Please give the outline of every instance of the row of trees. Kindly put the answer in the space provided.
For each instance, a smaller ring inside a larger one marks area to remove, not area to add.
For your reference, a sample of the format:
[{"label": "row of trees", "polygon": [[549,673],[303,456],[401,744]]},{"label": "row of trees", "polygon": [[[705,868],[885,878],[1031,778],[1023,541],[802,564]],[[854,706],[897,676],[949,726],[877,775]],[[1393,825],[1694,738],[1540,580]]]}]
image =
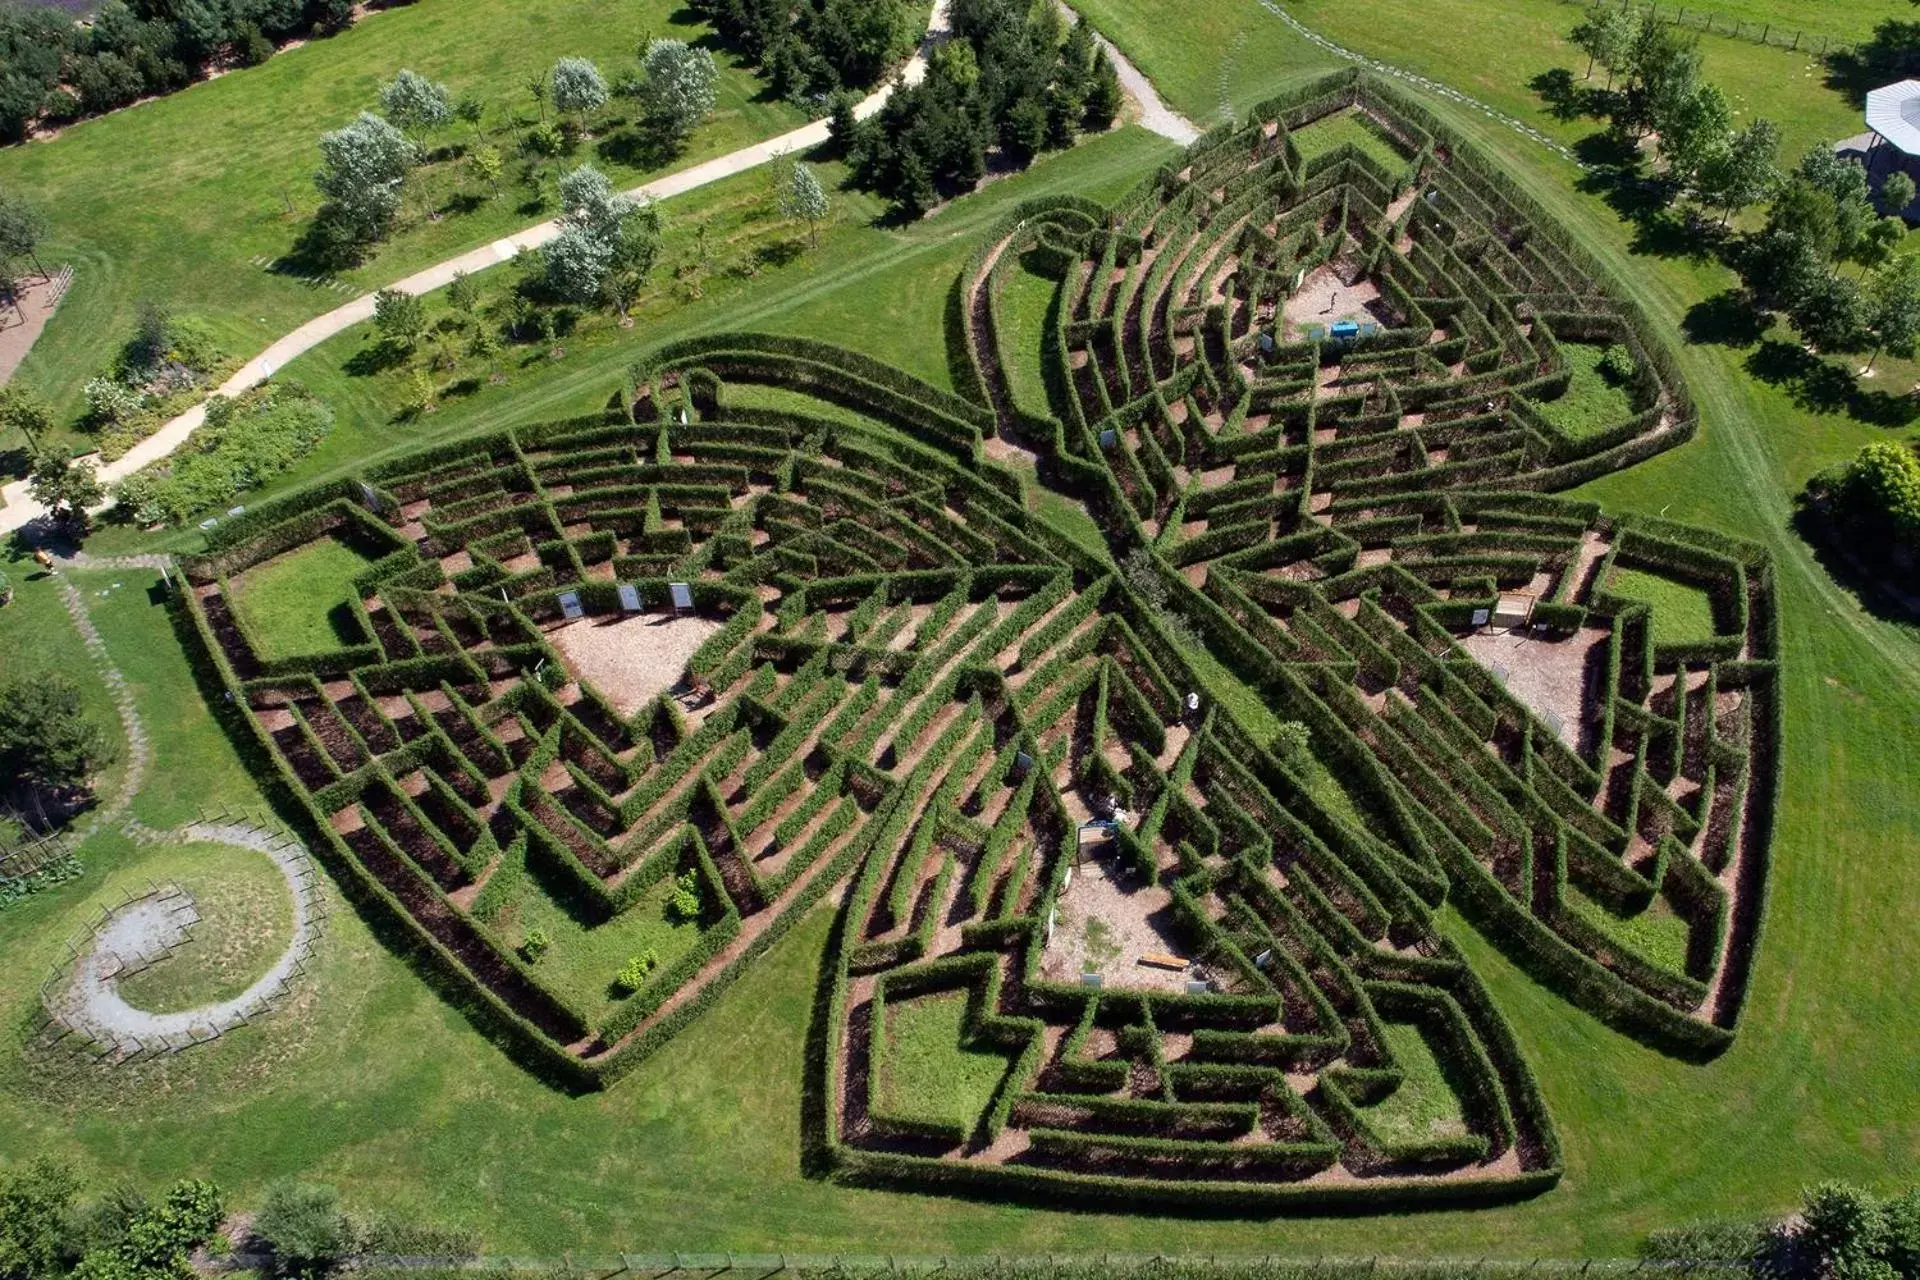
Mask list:
[{"label": "row of trees", "polygon": [[1571,33],[1571,40],[1588,58],[1586,77],[1591,80],[1597,67],[1606,71],[1607,86],[1600,100],[1616,132],[1624,139],[1635,141],[1654,134],[1665,169],[1665,193],[1670,200],[1690,190],[1703,206],[1721,212],[1723,222],[1741,210],[1768,199],[1779,180],[1775,168],[1780,139],[1778,126],[1762,116],[1738,131],[1732,127],[1732,110],[1722,90],[1702,78],[1702,56],[1697,41],[1650,9],[1640,10],[1602,3],[1591,8]]},{"label": "row of trees", "polygon": [[1116,70],[1084,22],[1065,31],[1058,9],[1044,1],[1030,5],[1023,0],[955,0],[951,17],[956,38],[934,49],[926,78],[918,85],[899,85],[876,116],[856,122],[848,98],[836,101],[831,134],[845,150],[855,184],[889,197],[904,216],[917,217],[943,197],[969,190],[986,172],[988,151],[995,148],[1010,164],[1023,165],[1043,149],[1070,145],[1081,131],[1104,129],[1112,123],[1122,103]]},{"label": "row of trees", "polygon": [[335,30],[352,22],[353,0],[106,0],[84,27],[58,7],[0,5],[0,139],[17,142],[40,119],[65,120],[106,112],[146,96],[168,93],[194,82],[214,66],[263,62],[281,41]]},{"label": "row of trees", "polygon": [[1670,202],[1689,197],[1718,214],[1723,228],[1740,211],[1771,200],[1765,226],[1734,245],[1730,253],[1757,305],[1786,314],[1805,338],[1828,352],[1870,352],[1866,373],[1883,350],[1909,354],[1920,340],[1920,255],[1894,256],[1908,229],[1899,213],[1915,199],[1915,182],[1902,172],[1889,176],[1875,199],[1865,168],[1823,146],[1812,148],[1790,174],[1778,169],[1779,128],[1763,116],[1735,130],[1730,105],[1720,88],[1702,79],[1698,40],[1649,11],[1602,4],[1589,9],[1570,37],[1588,59],[1587,76],[1602,68],[1608,77],[1603,99],[1616,133],[1629,140],[1655,136],[1662,169],[1654,187]]},{"label": "row of trees", "polygon": [[693,0],[691,5],[744,59],[760,68],[776,95],[797,99],[871,87],[913,47],[915,9],[904,0],[803,0],[795,5],[784,0]]},{"label": "row of trees", "polygon": [[[475,145],[464,151],[471,173],[496,193],[506,160],[478,131],[486,109],[477,98],[455,99],[447,86],[404,68],[379,90],[379,111],[365,110],[353,121],[320,137],[321,166],[314,179],[324,201],[309,232],[309,248],[324,265],[349,264],[389,234],[400,212],[409,175],[429,158],[432,138],[458,120],[475,129]],[[521,144],[534,154],[553,154],[587,132],[616,92],[635,100],[640,125],[661,149],[676,150],[716,105],[718,70],[710,52],[677,40],[655,39],[641,49],[638,71],[613,88],[591,59],[565,56],[527,85],[542,117]],[[555,125],[544,119],[549,103],[560,118]]]}]

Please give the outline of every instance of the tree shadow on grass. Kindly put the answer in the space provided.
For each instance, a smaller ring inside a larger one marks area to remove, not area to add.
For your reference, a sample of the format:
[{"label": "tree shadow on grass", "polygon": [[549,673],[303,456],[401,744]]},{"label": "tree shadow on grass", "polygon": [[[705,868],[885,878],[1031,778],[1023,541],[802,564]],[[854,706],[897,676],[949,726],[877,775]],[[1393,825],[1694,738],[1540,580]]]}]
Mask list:
[{"label": "tree shadow on grass", "polygon": [[371,377],[404,366],[412,352],[391,342],[379,341],[370,344],[357,352],[344,363],[343,368],[348,375],[354,377]]},{"label": "tree shadow on grass", "polygon": [[1554,68],[1537,75],[1527,84],[1540,98],[1552,117],[1563,122],[1569,122],[1587,117],[1592,114],[1597,95],[1591,87],[1578,82],[1568,68]]},{"label": "tree shadow on grass", "polygon": [[1750,296],[1742,289],[1730,288],[1692,305],[1682,320],[1681,330],[1689,343],[1697,345],[1715,345],[1743,349],[1752,347],[1764,337],[1771,324],[1770,318],[1760,311]]},{"label": "tree shadow on grass", "polygon": [[1792,342],[1775,338],[1763,339],[1745,361],[1746,370],[1757,379],[1785,390],[1797,408],[1809,413],[1827,415],[1843,413],[1865,424],[1887,427],[1902,427],[1920,417],[1920,405],[1913,396],[1863,387],[1848,362],[1823,358]]},{"label": "tree shadow on grass", "polygon": [[1802,501],[1791,520],[1792,529],[1801,537],[1822,569],[1839,585],[1853,595],[1862,608],[1875,618],[1912,630],[1920,630],[1920,612],[1911,607],[1915,595],[1920,594],[1920,580],[1898,582],[1897,589],[1890,589],[1889,582],[1897,582],[1894,569],[1887,566],[1870,566],[1842,548],[1841,535],[1814,504]]}]

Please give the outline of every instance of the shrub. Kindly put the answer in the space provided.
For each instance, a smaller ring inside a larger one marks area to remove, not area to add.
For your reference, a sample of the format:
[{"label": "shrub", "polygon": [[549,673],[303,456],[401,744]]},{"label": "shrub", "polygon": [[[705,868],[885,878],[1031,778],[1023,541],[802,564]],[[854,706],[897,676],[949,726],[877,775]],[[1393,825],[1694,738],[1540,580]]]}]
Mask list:
[{"label": "shrub", "polygon": [[676,924],[696,921],[701,913],[702,905],[698,870],[690,869],[676,878],[673,889],[666,900],[665,912],[668,919]]},{"label": "shrub", "polygon": [[543,929],[537,927],[528,930],[522,942],[521,953],[529,963],[535,963],[550,950],[552,944],[550,935]]},{"label": "shrub", "polygon": [[1631,353],[1625,345],[1616,343],[1607,347],[1596,367],[1601,374],[1614,384],[1619,385],[1630,382],[1637,374],[1637,366]]},{"label": "shrub", "polygon": [[338,1191],[329,1185],[282,1181],[268,1188],[253,1225],[254,1235],[270,1248],[279,1275],[310,1277],[322,1275],[343,1262],[352,1250],[352,1235],[347,1218],[341,1210]]},{"label": "shrub", "polygon": [[648,976],[659,964],[657,952],[651,947],[627,960],[615,978],[614,985],[619,992],[630,995],[638,991],[644,984]]},{"label": "shrub", "polygon": [[80,1183],[67,1166],[42,1157],[20,1168],[0,1174],[0,1280],[37,1280],[58,1275],[71,1242],[70,1212]]},{"label": "shrub", "polygon": [[204,512],[226,508],[238,495],[288,470],[318,446],[330,432],[335,418],[331,409],[296,383],[275,383],[234,400],[216,396],[209,401],[206,423],[176,454],[123,480],[114,490],[115,501],[140,524],[183,523]]},{"label": "shrub", "polygon": [[1279,726],[1270,745],[1270,750],[1283,761],[1294,761],[1303,758],[1310,749],[1311,733],[1307,725],[1299,721],[1285,721]]}]

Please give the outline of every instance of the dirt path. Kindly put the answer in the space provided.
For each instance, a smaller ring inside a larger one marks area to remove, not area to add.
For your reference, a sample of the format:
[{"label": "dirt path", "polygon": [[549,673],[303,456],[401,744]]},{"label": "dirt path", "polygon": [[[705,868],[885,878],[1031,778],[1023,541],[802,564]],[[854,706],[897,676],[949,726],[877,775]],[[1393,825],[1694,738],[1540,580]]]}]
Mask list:
[{"label": "dirt path", "polygon": [[0,385],[4,385],[19,367],[59,305],[71,280],[71,272],[63,269],[27,284],[23,282],[18,311],[0,312]]}]

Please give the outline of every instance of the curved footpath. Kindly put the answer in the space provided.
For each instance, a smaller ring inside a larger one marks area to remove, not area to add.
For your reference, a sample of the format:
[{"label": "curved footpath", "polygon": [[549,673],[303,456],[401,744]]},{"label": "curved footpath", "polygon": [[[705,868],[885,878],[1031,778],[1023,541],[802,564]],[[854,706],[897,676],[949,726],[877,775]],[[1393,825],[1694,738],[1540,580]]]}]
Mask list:
[{"label": "curved footpath", "polygon": [[[823,119],[630,189],[630,195],[662,201],[827,142],[828,122]],[[244,364],[213,393],[231,398],[260,385],[298,356],[373,316],[374,293],[367,293],[294,329]],[[426,294],[447,285],[457,273],[478,273],[545,244],[560,233],[559,221],[551,219],[443,261],[386,286],[413,294]],[[1096,39],[1113,61],[1124,89],[1140,106],[1140,126],[1183,146],[1195,140],[1200,132],[1161,100],[1149,81],[1110,43],[1096,33]],[[100,480],[109,485],[171,454],[205,421],[204,402],[175,417],[115,461],[99,465]],[[0,487],[0,535],[16,532],[48,513],[29,497],[25,480]],[[924,78],[929,51],[950,36],[949,0],[935,0],[921,46],[904,68],[901,79],[912,85]],[[864,120],[880,110],[894,87],[891,81],[858,104],[855,115]]]}]

